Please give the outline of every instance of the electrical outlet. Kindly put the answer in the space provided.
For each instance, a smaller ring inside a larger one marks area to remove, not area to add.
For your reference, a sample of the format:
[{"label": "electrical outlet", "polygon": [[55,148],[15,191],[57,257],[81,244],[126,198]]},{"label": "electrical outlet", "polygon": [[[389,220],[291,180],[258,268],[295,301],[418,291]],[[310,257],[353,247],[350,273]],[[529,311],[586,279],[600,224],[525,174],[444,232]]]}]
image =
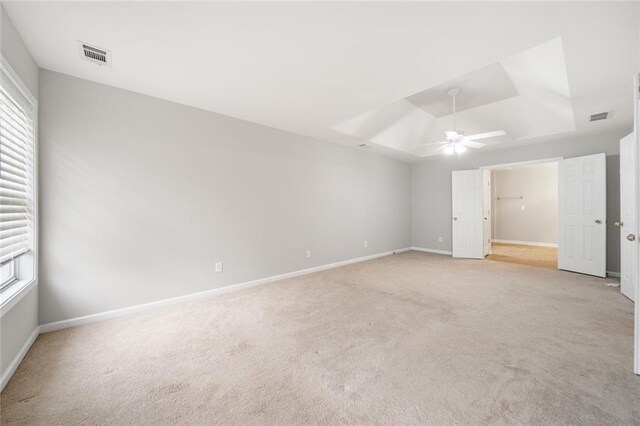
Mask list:
[{"label": "electrical outlet", "polygon": [[368,240],[364,240],[364,247],[368,247]]},{"label": "electrical outlet", "polygon": [[221,261],[215,263],[215,272],[218,273],[222,272],[223,270],[223,262]]},{"label": "electrical outlet", "polygon": [[441,236],[438,237],[438,242],[441,243],[443,242],[443,237]]},{"label": "electrical outlet", "polygon": [[307,250],[306,255],[307,258],[311,258],[312,256],[311,250]]}]

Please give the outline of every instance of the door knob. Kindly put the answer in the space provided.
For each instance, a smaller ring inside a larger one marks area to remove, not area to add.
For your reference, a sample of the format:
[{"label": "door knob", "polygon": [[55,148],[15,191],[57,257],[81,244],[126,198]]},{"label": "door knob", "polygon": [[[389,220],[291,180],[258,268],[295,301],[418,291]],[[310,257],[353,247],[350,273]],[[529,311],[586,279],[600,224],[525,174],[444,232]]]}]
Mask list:
[{"label": "door knob", "polygon": [[613,224],[617,227],[623,227],[624,223],[622,222],[616,222]]},{"label": "door knob", "polygon": [[457,221],[457,217],[453,217],[453,220],[456,221]]},{"label": "door knob", "polygon": [[596,224],[600,224],[603,222],[599,219],[596,219],[595,222]]},{"label": "door knob", "polygon": [[626,238],[627,238],[628,241],[635,241],[636,239],[636,235],[634,234],[628,234]]}]

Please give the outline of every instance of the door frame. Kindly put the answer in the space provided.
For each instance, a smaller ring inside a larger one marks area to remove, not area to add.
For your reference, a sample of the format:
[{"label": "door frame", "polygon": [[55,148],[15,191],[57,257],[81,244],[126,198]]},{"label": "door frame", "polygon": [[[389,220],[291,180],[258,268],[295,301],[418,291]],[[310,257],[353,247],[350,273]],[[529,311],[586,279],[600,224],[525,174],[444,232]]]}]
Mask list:
[{"label": "door frame", "polygon": [[558,162],[565,159],[565,157],[552,157],[550,158],[538,159],[526,161],[507,163],[503,163],[485,166],[479,167],[482,170],[496,170],[505,169],[511,167],[515,167],[529,165],[547,163]]},{"label": "door frame", "polygon": [[[507,163],[502,163],[484,166],[479,167],[480,170],[486,170],[490,172],[496,170],[500,170],[523,166],[539,164],[552,163],[556,163],[556,164],[565,159],[565,157],[551,157],[549,158],[545,158],[523,161]],[[492,207],[491,211],[490,234],[492,237],[495,226],[495,213]],[[493,203],[493,187],[494,183],[492,178],[491,181],[491,191],[492,205]],[[555,219],[558,221],[558,218]],[[490,239],[493,241],[493,238]]]},{"label": "door frame", "polygon": [[[492,175],[490,170],[482,169],[483,179],[482,183],[483,187],[483,214],[484,218],[483,227],[483,251],[485,258],[492,253],[492,237],[493,223],[493,211],[492,204],[493,192]],[[488,200],[488,206],[485,204]]]},{"label": "door frame", "polygon": [[[640,287],[640,283],[636,287],[636,291],[634,307],[634,373],[640,376]],[[640,153],[640,74],[636,74],[633,78],[633,100],[634,122],[634,132],[636,144],[636,152]],[[637,225],[636,229],[640,230],[640,155],[636,154],[637,168],[638,171],[636,179],[636,210],[639,214],[636,214]],[[637,277],[640,280],[640,262],[638,262],[637,269]]]}]

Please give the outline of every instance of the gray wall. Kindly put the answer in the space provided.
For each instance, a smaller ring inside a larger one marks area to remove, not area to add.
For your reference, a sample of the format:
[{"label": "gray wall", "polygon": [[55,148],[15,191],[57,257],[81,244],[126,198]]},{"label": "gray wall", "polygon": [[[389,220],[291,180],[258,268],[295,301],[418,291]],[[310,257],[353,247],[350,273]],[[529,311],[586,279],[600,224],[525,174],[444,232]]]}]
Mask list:
[{"label": "gray wall", "polygon": [[[38,296],[37,287],[33,287],[22,299],[0,318],[0,376],[4,373],[19,351],[36,328],[38,324]],[[38,68],[2,6],[0,4],[0,51],[31,92],[34,97],[38,98]]]},{"label": "gray wall", "polygon": [[[532,165],[510,169],[496,170],[492,172],[492,239],[557,244],[558,238],[558,218],[557,214],[558,200],[557,163]],[[509,198],[523,196],[523,200]],[[498,201],[497,197],[503,198]]]},{"label": "gray wall", "polygon": [[[411,165],[361,150],[343,147],[41,69],[40,79],[40,138],[41,220],[40,323],[46,323],[164,299],[411,246]],[[214,262],[224,260],[224,273],[214,273]],[[305,258],[307,248],[312,250],[312,259]]]},{"label": "gray wall", "polygon": [[[461,156],[441,157],[431,157],[420,163],[412,164],[412,246],[447,251],[451,251],[451,171],[456,170],[467,170],[490,165],[557,157],[566,158],[603,152],[607,154],[607,213],[608,217],[607,230],[607,271],[620,272],[620,262],[619,230],[612,225],[619,217],[619,140],[632,130],[631,129],[579,138],[573,138],[500,150],[468,152]],[[438,236],[443,236],[443,243],[438,242]]]},{"label": "gray wall", "polygon": [[21,300],[2,316],[0,323],[1,342],[0,347],[0,358],[2,362],[2,374],[3,374],[38,326],[38,294],[37,287],[33,287],[28,293],[23,296]]},{"label": "gray wall", "polygon": [[11,66],[18,75],[34,97],[38,98],[38,90],[39,68],[32,57],[3,7],[0,3],[0,49],[3,55],[11,65]]}]

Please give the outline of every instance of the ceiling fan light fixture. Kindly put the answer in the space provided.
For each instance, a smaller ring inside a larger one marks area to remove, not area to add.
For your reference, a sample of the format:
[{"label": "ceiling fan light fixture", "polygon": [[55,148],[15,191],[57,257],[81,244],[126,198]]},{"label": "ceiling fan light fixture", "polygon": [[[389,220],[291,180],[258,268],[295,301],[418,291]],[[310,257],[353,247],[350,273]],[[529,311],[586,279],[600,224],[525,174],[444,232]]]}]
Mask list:
[{"label": "ceiling fan light fixture", "polygon": [[468,150],[467,149],[465,146],[459,143],[458,143],[454,145],[454,149],[455,153],[460,154],[461,154]]},{"label": "ceiling fan light fixture", "polygon": [[453,155],[455,151],[455,149],[453,145],[448,145],[443,148],[443,152],[447,155]]}]

